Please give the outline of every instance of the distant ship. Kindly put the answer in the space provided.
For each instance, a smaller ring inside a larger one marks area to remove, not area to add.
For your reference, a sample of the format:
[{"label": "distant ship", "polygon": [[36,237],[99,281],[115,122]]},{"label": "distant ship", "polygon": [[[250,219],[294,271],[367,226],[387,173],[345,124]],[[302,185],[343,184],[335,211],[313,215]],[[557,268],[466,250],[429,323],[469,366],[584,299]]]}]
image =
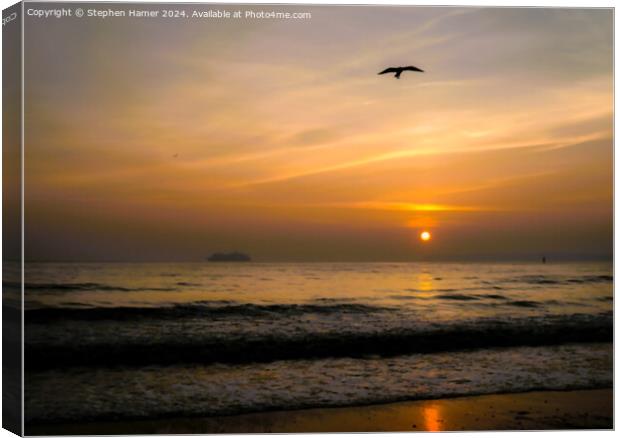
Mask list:
[{"label": "distant ship", "polygon": [[234,252],[230,253],[214,253],[206,259],[210,262],[247,262],[251,261],[251,257],[246,254],[238,252]]}]

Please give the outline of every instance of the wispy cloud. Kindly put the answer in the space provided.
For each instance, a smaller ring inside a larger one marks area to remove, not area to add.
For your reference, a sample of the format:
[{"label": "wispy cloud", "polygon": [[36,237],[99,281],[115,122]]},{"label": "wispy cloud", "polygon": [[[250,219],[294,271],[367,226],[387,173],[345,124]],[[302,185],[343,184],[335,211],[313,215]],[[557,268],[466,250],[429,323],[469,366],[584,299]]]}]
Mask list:
[{"label": "wispy cloud", "polygon": [[330,206],[345,208],[376,210],[389,211],[414,212],[467,212],[490,211],[495,211],[499,210],[495,208],[476,206],[448,205],[438,204],[429,204],[405,202],[393,202],[370,201],[366,202],[361,202],[334,204],[327,204]]}]

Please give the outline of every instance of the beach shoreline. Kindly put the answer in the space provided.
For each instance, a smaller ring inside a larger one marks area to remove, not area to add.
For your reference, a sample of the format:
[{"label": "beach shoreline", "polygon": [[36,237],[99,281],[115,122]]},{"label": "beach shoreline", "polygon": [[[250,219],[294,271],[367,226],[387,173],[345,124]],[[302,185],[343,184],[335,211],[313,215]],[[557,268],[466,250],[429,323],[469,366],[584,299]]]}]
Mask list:
[{"label": "beach shoreline", "polygon": [[123,434],[206,434],[229,433],[290,433],[319,432],[401,432],[434,431],[523,430],[599,429],[613,429],[613,388],[601,389],[558,391],[538,391],[523,393],[511,393],[401,402],[378,405],[320,408],[289,411],[276,411],[216,417],[177,418],[99,422],[26,425],[26,435],[100,435]]}]

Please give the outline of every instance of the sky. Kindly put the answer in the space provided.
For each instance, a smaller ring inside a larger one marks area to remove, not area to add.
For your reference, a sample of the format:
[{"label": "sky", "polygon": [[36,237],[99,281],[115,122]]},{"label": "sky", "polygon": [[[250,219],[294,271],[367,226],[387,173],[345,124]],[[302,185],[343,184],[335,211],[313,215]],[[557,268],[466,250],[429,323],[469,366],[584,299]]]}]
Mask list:
[{"label": "sky", "polygon": [[[259,261],[394,261],[439,260],[577,259],[610,258],[613,251],[613,132],[612,11],[603,9],[522,9],[510,8],[262,6],[251,9],[311,12],[311,20],[122,19],[26,19],[25,62],[25,165],[26,259],[54,261],[199,261],[215,251],[245,251]],[[399,80],[376,72],[399,65],[416,65],[425,73],[405,72]],[[423,230],[433,236],[427,243],[418,238]]]}]

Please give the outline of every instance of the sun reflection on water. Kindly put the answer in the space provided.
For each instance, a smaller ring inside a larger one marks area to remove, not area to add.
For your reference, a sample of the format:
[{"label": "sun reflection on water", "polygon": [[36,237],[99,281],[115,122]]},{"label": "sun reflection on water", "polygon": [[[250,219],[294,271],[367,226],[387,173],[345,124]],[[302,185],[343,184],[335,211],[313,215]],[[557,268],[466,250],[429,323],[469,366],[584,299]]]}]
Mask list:
[{"label": "sun reflection on water", "polygon": [[441,430],[442,428],[439,409],[438,405],[431,404],[431,405],[424,407],[422,412],[425,425],[425,429],[432,432],[436,432]]}]

